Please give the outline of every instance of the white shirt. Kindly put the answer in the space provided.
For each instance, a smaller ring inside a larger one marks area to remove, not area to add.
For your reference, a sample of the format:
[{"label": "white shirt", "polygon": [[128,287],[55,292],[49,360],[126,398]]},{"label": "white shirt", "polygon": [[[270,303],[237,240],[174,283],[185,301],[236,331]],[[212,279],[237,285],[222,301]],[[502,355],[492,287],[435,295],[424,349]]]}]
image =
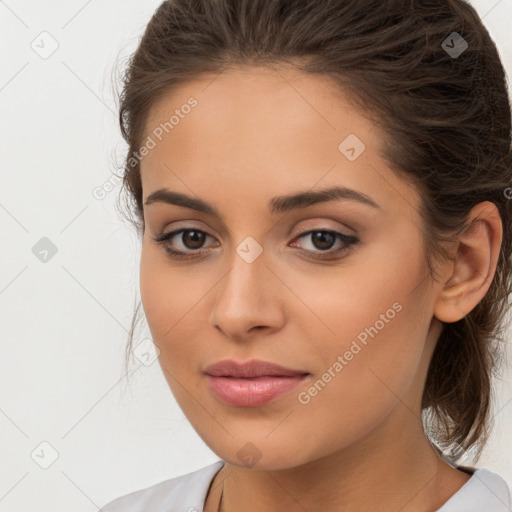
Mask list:
[{"label": "white shirt", "polygon": [[[121,496],[102,507],[102,512],[203,512],[207,492],[211,482],[216,474],[225,463],[220,460],[213,464],[187,474],[166,480],[149,487]],[[512,512],[512,492],[510,487],[501,476],[485,468],[475,469],[473,474],[460,490],[453,495],[437,512]]]}]

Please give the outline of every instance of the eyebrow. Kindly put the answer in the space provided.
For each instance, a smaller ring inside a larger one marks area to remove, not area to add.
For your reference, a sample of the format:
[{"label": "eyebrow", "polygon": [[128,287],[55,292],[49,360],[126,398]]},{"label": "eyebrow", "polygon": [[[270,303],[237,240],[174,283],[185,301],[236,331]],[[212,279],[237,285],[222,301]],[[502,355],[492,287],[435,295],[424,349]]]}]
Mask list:
[{"label": "eyebrow", "polygon": [[[288,195],[278,196],[271,199],[268,204],[270,212],[273,214],[282,213],[298,209],[302,209],[315,204],[337,200],[348,200],[357,202],[378,209],[382,209],[372,198],[365,194],[356,190],[341,186],[336,186],[315,191],[305,191]],[[144,204],[147,205],[158,202],[189,208],[201,212],[213,215],[222,219],[222,216],[214,206],[201,199],[188,196],[165,188],[161,188],[150,194],[147,198]]]}]

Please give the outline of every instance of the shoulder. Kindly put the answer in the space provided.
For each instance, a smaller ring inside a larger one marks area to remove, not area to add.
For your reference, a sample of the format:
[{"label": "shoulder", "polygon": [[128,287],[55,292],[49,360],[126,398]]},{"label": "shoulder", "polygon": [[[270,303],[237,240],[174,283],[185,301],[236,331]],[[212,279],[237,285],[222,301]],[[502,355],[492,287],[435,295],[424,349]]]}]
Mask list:
[{"label": "shoulder", "polygon": [[487,512],[510,512],[512,509],[512,491],[510,485],[498,474],[486,468],[480,468],[475,470],[473,474],[463,487],[444,504],[437,512],[479,512],[484,510]]},{"label": "shoulder", "polygon": [[224,461],[218,461],[213,464],[192,472],[160,482],[154,485],[122,496],[108,503],[101,508],[101,512],[142,512],[150,510],[154,512],[165,512],[171,510],[179,510],[185,512],[201,512],[208,488],[215,475],[224,465]]}]

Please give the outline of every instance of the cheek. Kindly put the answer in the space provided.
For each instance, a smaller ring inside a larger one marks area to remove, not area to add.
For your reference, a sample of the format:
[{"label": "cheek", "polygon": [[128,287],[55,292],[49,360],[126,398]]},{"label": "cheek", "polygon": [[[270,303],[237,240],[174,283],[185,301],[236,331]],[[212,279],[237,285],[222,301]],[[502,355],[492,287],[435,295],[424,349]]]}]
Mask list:
[{"label": "cheek", "polygon": [[[383,422],[393,410],[407,407],[406,416],[417,407],[408,400],[415,389],[422,356],[426,327],[422,327],[417,308],[410,295],[408,302],[401,298],[402,310],[392,309],[392,313],[388,313],[388,323],[382,320],[376,322],[372,314],[374,310],[367,311],[366,321],[361,321],[363,328],[353,329],[354,321],[347,312],[339,317],[336,326],[339,335],[335,342],[325,335],[318,342],[322,348],[319,354],[321,360],[312,382],[300,390],[301,394],[297,397],[294,412],[293,434],[283,429],[283,443],[287,443],[286,439],[300,440],[303,452],[321,456],[350,445],[367,436]],[[321,438],[314,438],[310,433],[322,430]],[[377,307],[376,311],[380,314],[381,309]]]},{"label": "cheek", "polygon": [[414,258],[411,250],[409,262],[400,261],[395,257],[374,254],[371,261],[359,261],[349,272],[341,270],[339,276],[311,278],[310,283],[314,282],[316,287],[302,290],[294,288],[295,293],[308,298],[307,304],[317,315],[309,315],[301,324],[301,332],[315,343],[309,359],[315,362],[315,381],[303,389],[300,411],[304,422],[308,423],[312,418],[332,433],[325,438],[338,439],[342,442],[356,438],[379,423],[412,389],[416,389],[416,383],[430,321],[429,298],[420,284],[425,278],[425,269],[420,257]]},{"label": "cheek", "polygon": [[167,339],[172,340],[174,333],[181,327],[182,319],[186,321],[186,315],[193,314],[192,310],[199,302],[206,291],[201,288],[205,280],[197,279],[183,267],[173,266],[161,252],[158,248],[143,246],[141,255],[140,270],[140,286],[141,298],[147,320],[156,341],[160,343],[166,343]]},{"label": "cheek", "polygon": [[[187,302],[182,289],[184,285],[174,278],[176,273],[166,265],[163,258],[152,248],[143,247],[141,255],[140,270],[140,293],[145,316],[150,330],[153,341],[160,351],[159,362],[164,371],[164,375],[171,385],[173,380],[168,378],[175,373],[174,369],[170,364],[182,360],[187,354],[183,351],[186,346],[182,343],[178,343],[177,334],[181,325],[180,320],[186,313],[185,306]],[[187,291],[185,287],[185,295]]]},{"label": "cheek", "polygon": [[[411,238],[407,238],[399,243],[392,242],[368,247],[340,262],[338,266],[327,267],[280,266],[277,272],[295,296],[285,303],[289,313],[290,323],[299,325],[302,339],[311,341],[314,354],[328,364],[334,354],[341,354],[350,349],[352,340],[358,340],[362,346],[373,339],[382,346],[389,337],[396,337],[395,347],[409,338],[406,326],[414,328],[428,313],[428,298],[420,292],[425,276],[425,266],[419,255],[419,247],[411,244]],[[409,259],[399,258],[404,253],[409,254]],[[389,357],[394,353],[392,348]],[[386,353],[378,356],[385,357]]]},{"label": "cheek", "polygon": [[205,303],[218,277],[213,276],[210,278],[207,272],[202,273],[187,267],[172,264],[159,249],[148,245],[142,248],[140,267],[140,293],[146,319],[154,342],[160,350],[159,361],[172,392],[182,407],[187,408],[186,397],[182,397],[183,390],[178,383],[182,383],[191,392],[198,384],[195,375],[199,375],[204,349],[200,346],[207,319]]},{"label": "cheek", "polygon": [[339,324],[340,335],[334,343],[325,338],[319,341],[322,346],[321,363],[315,376],[316,380],[308,391],[312,405],[315,401],[319,406],[318,414],[323,407],[329,417],[328,403],[337,404],[343,407],[344,414],[349,413],[354,418],[368,416],[369,406],[374,411],[383,410],[407,393],[417,373],[423,351],[424,335],[423,328],[410,329],[418,318],[414,305],[402,300],[399,305],[397,300],[395,306],[384,310],[384,314],[375,320],[368,318],[361,329],[355,329],[349,317],[340,315],[340,322],[345,318],[347,325]]},{"label": "cheek", "polygon": [[192,392],[191,374],[195,369],[194,364],[196,351],[194,345],[197,335],[193,332],[185,332],[185,328],[190,326],[187,315],[193,314],[193,305],[197,303],[201,296],[196,286],[188,286],[187,277],[182,274],[177,267],[171,267],[158,250],[152,247],[143,247],[141,255],[140,270],[140,292],[145,315],[153,340],[160,352],[158,361],[170,389],[181,408],[189,414],[186,392],[183,396],[183,388]]}]

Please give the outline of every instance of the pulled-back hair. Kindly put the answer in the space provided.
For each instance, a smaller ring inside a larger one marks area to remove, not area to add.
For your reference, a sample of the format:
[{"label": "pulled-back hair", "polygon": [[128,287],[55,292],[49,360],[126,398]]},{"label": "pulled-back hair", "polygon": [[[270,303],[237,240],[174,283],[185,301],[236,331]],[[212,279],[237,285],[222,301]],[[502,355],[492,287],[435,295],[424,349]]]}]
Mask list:
[{"label": "pulled-back hair", "polygon": [[[494,375],[498,374],[503,353],[508,297],[511,292],[512,202],[511,108],[505,73],[495,45],[474,8],[464,0],[166,0],[155,11],[123,75],[123,87],[120,97],[119,119],[122,135],[130,147],[125,161],[122,187],[131,220],[139,235],[144,227],[140,163],[131,157],[142,145],[149,111],[158,99],[200,75],[245,66],[290,65],[301,71],[333,80],[356,107],[382,129],[385,150],[382,156],[401,178],[415,185],[420,193],[424,250],[430,276],[437,281],[436,264],[449,256],[441,243],[454,240],[468,229],[469,210],[482,201],[490,201],[497,206],[503,225],[503,237],[494,278],[484,298],[464,318],[452,323],[444,323],[430,364],[422,400],[424,426],[432,443],[447,446],[457,443],[466,450],[477,447],[477,459],[490,435]],[[140,305],[133,318],[126,355],[128,359]],[[468,47],[459,55],[453,53],[463,41]]]}]

